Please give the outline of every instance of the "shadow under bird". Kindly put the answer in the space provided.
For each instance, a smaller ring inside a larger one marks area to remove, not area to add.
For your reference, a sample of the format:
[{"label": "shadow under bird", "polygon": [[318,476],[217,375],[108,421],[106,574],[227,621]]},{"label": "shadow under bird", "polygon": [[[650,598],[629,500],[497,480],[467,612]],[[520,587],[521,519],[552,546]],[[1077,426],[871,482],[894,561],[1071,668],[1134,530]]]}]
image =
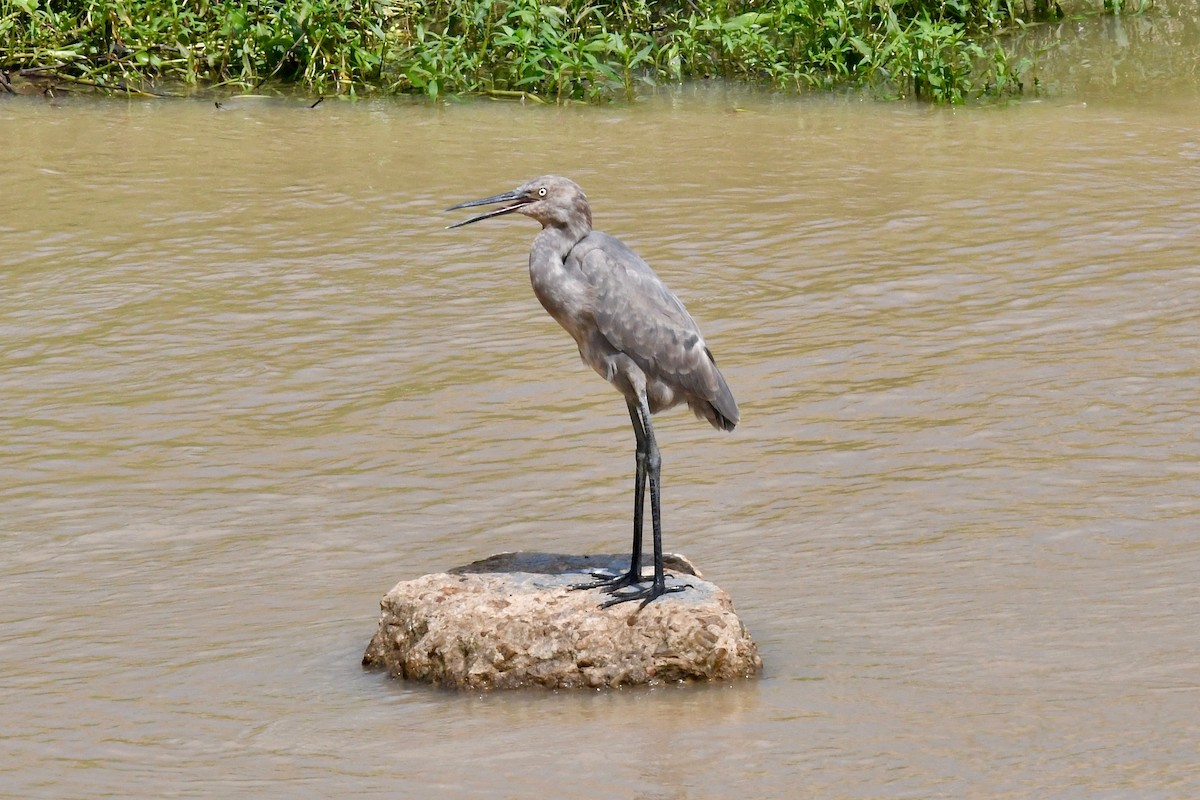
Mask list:
[{"label": "shadow under bird", "polygon": [[[611,577],[597,574],[595,581],[573,586],[578,589],[604,588],[613,596],[602,607],[641,599],[641,607],[665,593],[684,591],[686,585],[666,586],[663,563],[660,512],[660,455],[651,422],[651,414],[686,403],[696,415],[722,430],[732,431],[740,419],[737,404],[693,318],[647,263],[615,237],[592,229],[591,211],[586,196],[577,183],[563,177],[543,175],[511,191],[454,205],[449,210],[492,205],[500,206],[447,227],[454,228],[517,211],[541,223],[542,231],[535,237],[528,262],[533,291],[547,312],[576,340],[583,361],[625,396],[636,440],[635,506],[631,563],[628,573]],[[653,534],[653,577],[647,586],[641,572],[644,499],[649,480]]]}]

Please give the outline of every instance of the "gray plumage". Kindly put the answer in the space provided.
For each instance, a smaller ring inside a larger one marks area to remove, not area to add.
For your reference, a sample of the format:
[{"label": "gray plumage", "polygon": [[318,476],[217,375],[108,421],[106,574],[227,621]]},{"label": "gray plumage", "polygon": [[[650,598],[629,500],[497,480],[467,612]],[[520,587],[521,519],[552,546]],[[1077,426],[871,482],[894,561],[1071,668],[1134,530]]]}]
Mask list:
[{"label": "gray plumage", "polygon": [[[535,219],[544,226],[534,240],[529,259],[530,282],[541,304],[575,340],[583,360],[625,396],[637,440],[635,488],[634,545],[629,573],[584,584],[577,588],[606,588],[614,596],[604,606],[640,598],[645,604],[666,592],[682,591],[683,586],[666,588],[662,565],[659,502],[659,455],[649,415],[684,403],[718,429],[732,431],[740,419],[737,404],[693,318],[647,263],[616,238],[592,229],[590,208],[581,187],[566,178],[543,175],[507,193],[455,205],[451,209],[498,204],[504,205],[448,227],[453,228],[516,211]],[[654,532],[654,582],[643,588],[640,565],[643,497],[646,480],[650,483]],[[618,591],[631,586],[640,587],[630,593]]]}]

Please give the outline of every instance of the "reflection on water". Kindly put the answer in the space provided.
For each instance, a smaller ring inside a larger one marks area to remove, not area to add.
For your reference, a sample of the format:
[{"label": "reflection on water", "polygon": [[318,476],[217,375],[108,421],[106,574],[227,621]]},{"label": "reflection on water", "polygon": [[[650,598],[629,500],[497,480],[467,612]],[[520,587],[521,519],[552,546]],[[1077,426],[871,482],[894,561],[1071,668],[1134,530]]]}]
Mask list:
[{"label": "reflection on water", "polygon": [[1038,91],[1060,96],[1143,104],[1165,102],[1181,108],[1194,107],[1200,87],[1200,1],[1194,0],[1170,0],[1164,3],[1132,2],[1105,3],[1106,8],[1124,8],[1124,13],[1080,17],[1076,11],[1087,13],[1091,9],[1069,9],[1070,16],[1056,23],[1035,25],[1008,35],[1013,51],[1026,54],[1036,66],[1022,77],[1030,88],[1036,80]]},{"label": "reflection on water", "polygon": [[[9,168],[0,173],[0,342],[0,518],[4,518],[0,657],[5,677],[5,790],[22,797],[249,794],[498,797],[604,793],[626,797],[861,796],[877,797],[1190,796],[1200,783],[1196,770],[1200,449],[1195,430],[1200,142],[1192,113],[1171,106],[1032,104],[997,111],[755,98],[712,88],[628,108],[519,110],[485,103],[426,110],[381,104],[254,105],[218,112],[208,104],[3,103]],[[654,264],[699,320],[742,406],[743,425],[725,437],[682,411],[660,416],[666,541],[730,591],[763,652],[767,672],[760,683],[591,694],[455,696],[387,681],[357,668],[382,594],[396,581],[510,549],[607,552],[627,542],[633,447],[622,399],[580,363],[570,340],[533,300],[523,263],[536,226],[512,218],[447,233],[445,207],[549,171],[570,174],[589,191],[598,227],[619,235]]]}]

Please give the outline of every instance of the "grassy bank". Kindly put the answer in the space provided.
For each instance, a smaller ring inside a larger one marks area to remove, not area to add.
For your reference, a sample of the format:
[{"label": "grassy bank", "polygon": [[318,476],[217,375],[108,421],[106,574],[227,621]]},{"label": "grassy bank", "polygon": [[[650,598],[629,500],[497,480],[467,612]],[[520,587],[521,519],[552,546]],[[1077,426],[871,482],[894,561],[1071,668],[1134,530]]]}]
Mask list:
[{"label": "grassy bank", "polygon": [[257,85],[273,81],[294,82],[315,93],[482,93],[554,101],[633,97],[640,85],[707,77],[742,79],[782,88],[868,87],[877,93],[955,103],[974,95],[1019,92],[1022,69],[995,36],[1005,30],[1060,13],[1052,0],[839,0],[669,0],[652,4],[642,0],[545,2],[538,0],[9,0],[0,0],[0,70],[115,90],[145,90],[154,86]]}]

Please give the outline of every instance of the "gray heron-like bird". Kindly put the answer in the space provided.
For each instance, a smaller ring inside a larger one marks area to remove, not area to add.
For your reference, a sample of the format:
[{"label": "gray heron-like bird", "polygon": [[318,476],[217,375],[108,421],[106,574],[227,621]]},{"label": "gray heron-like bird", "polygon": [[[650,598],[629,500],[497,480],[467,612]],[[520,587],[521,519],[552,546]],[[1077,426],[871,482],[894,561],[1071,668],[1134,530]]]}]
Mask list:
[{"label": "gray heron-like bird", "polygon": [[[574,338],[583,360],[625,396],[636,439],[635,506],[631,563],[628,573],[574,586],[579,589],[604,588],[613,596],[602,607],[641,599],[641,607],[665,593],[683,591],[685,585],[666,587],[663,563],[660,514],[660,455],[651,423],[651,414],[684,403],[719,430],[732,431],[740,419],[737,404],[698,328],[680,301],[639,256],[616,238],[593,229],[590,208],[583,190],[574,182],[559,176],[542,176],[504,193],[455,205],[448,210],[490,205],[500,206],[447,227],[454,228],[517,211],[540,222],[543,230],[535,237],[528,262],[533,291],[545,309]],[[646,587],[641,572],[644,495],[649,480],[653,533],[654,577]]]}]

